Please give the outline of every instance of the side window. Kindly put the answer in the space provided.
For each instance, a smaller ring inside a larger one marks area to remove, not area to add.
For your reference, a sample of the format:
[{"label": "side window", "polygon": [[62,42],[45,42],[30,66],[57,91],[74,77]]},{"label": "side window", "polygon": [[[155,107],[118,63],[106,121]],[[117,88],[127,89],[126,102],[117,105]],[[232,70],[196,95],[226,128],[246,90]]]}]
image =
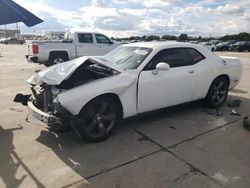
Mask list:
[{"label": "side window", "polygon": [[144,70],[154,70],[156,66],[159,62],[165,62],[169,64],[171,68],[184,66],[188,66],[193,64],[190,59],[188,54],[185,48],[175,48],[171,49],[166,49],[159,52],[155,55],[145,68]]},{"label": "side window", "polygon": [[187,51],[189,55],[191,60],[193,63],[194,64],[199,62],[205,59],[206,59],[204,55],[203,55],[199,52],[196,50],[192,48],[187,48]]},{"label": "side window", "polygon": [[79,32],[78,37],[78,41],[81,43],[93,43],[93,39],[92,34],[80,34]]},{"label": "side window", "polygon": [[97,43],[103,43],[108,44],[112,41],[108,40],[110,39],[105,36],[106,35],[99,34],[95,34]]}]

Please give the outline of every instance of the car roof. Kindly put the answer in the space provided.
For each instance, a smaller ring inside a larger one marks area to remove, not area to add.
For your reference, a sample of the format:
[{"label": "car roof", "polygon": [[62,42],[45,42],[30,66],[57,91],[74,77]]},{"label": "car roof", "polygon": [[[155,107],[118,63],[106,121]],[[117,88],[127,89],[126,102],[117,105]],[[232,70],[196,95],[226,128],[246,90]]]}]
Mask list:
[{"label": "car roof", "polygon": [[139,47],[151,48],[155,51],[156,51],[169,48],[193,48],[197,50],[207,57],[211,57],[218,58],[218,55],[217,55],[207,48],[200,44],[193,44],[188,42],[184,42],[168,41],[154,41],[150,42],[145,42],[131,43],[122,45],[122,46],[126,46]]},{"label": "car roof", "polygon": [[153,41],[151,42],[142,42],[134,43],[124,44],[124,46],[142,47],[149,48],[157,49],[158,48],[164,48],[162,47],[166,48],[181,47],[195,47],[199,45],[195,44],[194,44],[186,42],[167,41]]}]

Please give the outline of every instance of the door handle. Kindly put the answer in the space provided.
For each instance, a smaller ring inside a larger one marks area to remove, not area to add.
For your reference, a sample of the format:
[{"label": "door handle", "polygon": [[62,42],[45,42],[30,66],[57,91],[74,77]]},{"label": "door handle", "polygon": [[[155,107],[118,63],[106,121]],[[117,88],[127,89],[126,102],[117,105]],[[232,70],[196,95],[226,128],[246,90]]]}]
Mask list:
[{"label": "door handle", "polygon": [[196,71],[193,70],[188,71],[190,74],[192,74]]}]

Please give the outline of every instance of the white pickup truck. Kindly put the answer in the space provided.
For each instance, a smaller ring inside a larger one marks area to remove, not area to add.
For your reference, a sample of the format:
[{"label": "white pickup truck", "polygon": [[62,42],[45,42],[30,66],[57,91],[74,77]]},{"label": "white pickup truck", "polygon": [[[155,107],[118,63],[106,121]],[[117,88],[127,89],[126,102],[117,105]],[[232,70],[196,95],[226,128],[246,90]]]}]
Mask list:
[{"label": "white pickup truck", "polygon": [[27,61],[37,63],[43,64],[49,66],[56,64],[76,58],[82,56],[93,56],[91,55],[100,56],[104,55],[107,53],[122,44],[112,42],[108,37],[100,33],[90,32],[67,32],[65,35],[65,39],[61,41],[27,41],[26,43],[28,47],[28,54],[25,55]]}]

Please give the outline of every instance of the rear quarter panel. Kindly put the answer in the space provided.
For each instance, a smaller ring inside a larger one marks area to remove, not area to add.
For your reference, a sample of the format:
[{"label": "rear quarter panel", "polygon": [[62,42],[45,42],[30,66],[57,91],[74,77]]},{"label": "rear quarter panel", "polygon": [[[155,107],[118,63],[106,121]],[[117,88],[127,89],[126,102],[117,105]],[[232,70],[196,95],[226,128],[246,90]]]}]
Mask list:
[{"label": "rear quarter panel", "polygon": [[234,57],[224,56],[220,56],[222,59],[222,61],[225,61],[220,68],[220,71],[223,73],[228,75],[230,79],[230,83],[229,88],[230,89],[234,88],[240,81],[242,77],[243,71],[243,66],[239,59],[240,58]]},{"label": "rear quarter panel", "polygon": [[197,65],[196,63],[196,69],[198,72],[198,78],[197,85],[193,98],[193,100],[204,98],[205,98],[210,87],[212,83],[215,78],[221,75],[227,75],[229,76],[230,82],[229,89],[231,89],[236,86],[239,82],[242,76],[242,65],[239,59],[235,57],[218,56],[218,55],[203,48],[196,48],[206,56],[206,60],[198,63]]}]

